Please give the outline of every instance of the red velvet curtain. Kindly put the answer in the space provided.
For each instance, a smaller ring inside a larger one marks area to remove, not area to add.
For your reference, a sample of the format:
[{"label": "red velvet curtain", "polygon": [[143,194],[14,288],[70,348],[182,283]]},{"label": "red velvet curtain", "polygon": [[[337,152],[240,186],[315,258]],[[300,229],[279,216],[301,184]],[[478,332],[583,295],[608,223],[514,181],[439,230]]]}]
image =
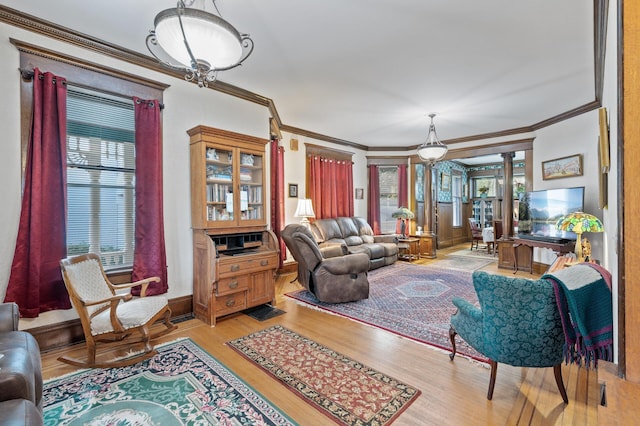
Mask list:
[{"label": "red velvet curtain", "polygon": [[308,196],[312,201],[313,206],[316,219],[346,216],[353,216],[354,212],[353,175],[352,162],[350,161],[326,158],[312,154],[309,158],[309,192]]},{"label": "red velvet curtain", "polygon": [[270,145],[271,179],[271,188],[270,192],[271,196],[271,227],[278,240],[280,252],[279,267],[283,268],[283,262],[286,257],[286,247],[281,235],[284,225],[284,147],[280,146],[278,139],[272,139]]},{"label": "red velvet curtain", "polygon": [[57,309],[69,309],[71,305],[61,275],[59,263],[66,255],[66,80],[50,73],[42,73],[36,67],[33,79],[33,115],[27,155],[20,219],[17,239],[5,301],[17,303],[22,317],[31,318],[36,317],[42,312]]},{"label": "red velvet curtain", "polygon": [[367,219],[372,228],[375,235],[381,234],[380,213],[380,202],[379,179],[379,173],[378,166],[374,165],[368,166],[369,178],[368,203],[368,215]]},{"label": "red velvet curtain", "polygon": [[[160,277],[160,283],[151,283],[147,289],[146,295],[153,295],[167,292],[168,288],[163,216],[163,166],[160,108],[160,103],[156,100],[144,100],[134,96],[136,154],[135,195],[136,202],[135,213],[136,220],[135,233],[135,246],[132,277],[134,281],[153,276]],[[139,287],[131,291],[135,294],[139,294]]]},{"label": "red velvet curtain", "polygon": [[[408,207],[408,187],[407,168],[407,164],[402,164],[398,166],[398,207]],[[401,221],[398,219],[396,227],[396,233],[401,235]],[[408,228],[405,232],[409,232]]]}]

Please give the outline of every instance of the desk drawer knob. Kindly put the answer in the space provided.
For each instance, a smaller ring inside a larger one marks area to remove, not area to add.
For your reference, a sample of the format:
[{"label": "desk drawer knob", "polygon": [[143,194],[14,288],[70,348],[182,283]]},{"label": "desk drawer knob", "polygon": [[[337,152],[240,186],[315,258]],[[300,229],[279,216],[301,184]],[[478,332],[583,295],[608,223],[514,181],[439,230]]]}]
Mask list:
[{"label": "desk drawer knob", "polygon": [[230,283],[229,283],[228,287],[231,289],[234,289],[238,287],[238,281],[234,281]]},{"label": "desk drawer knob", "polygon": [[240,270],[240,265],[235,264],[231,266],[231,270],[232,272],[236,272]]},{"label": "desk drawer knob", "polygon": [[235,299],[228,299],[226,302],[226,306],[229,307],[233,307],[235,304]]},{"label": "desk drawer knob", "polygon": [[268,264],[268,260],[262,260],[260,263],[261,266],[267,266]]}]

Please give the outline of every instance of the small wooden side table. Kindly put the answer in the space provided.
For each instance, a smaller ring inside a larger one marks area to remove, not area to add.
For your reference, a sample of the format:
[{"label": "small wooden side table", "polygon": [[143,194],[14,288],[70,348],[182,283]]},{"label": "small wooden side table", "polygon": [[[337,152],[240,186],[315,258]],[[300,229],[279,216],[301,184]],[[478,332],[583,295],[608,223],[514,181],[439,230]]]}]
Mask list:
[{"label": "small wooden side table", "polygon": [[414,259],[420,259],[420,239],[411,237],[406,238],[398,238],[398,245],[399,253],[398,257],[402,259],[408,260],[410,262]]},{"label": "small wooden side table", "polygon": [[420,240],[419,245],[419,258],[427,258],[432,259],[437,257],[436,250],[436,235],[430,232],[428,233],[425,232],[421,234],[413,234],[409,236],[412,238],[417,238]]}]

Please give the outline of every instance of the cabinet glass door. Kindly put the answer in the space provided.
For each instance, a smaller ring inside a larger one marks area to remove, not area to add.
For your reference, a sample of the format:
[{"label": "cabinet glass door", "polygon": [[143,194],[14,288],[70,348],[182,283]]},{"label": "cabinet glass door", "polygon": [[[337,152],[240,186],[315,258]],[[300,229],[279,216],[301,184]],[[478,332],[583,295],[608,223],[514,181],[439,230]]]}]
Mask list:
[{"label": "cabinet glass door", "polygon": [[251,221],[258,220],[263,220],[264,216],[263,189],[263,156],[257,154],[244,152],[240,151],[240,171],[239,175],[240,199],[240,220],[247,220]]},{"label": "cabinet glass door", "polygon": [[206,147],[206,198],[207,220],[212,221],[234,221],[234,211],[233,178],[234,174],[233,163],[233,155],[232,151],[222,149]]}]

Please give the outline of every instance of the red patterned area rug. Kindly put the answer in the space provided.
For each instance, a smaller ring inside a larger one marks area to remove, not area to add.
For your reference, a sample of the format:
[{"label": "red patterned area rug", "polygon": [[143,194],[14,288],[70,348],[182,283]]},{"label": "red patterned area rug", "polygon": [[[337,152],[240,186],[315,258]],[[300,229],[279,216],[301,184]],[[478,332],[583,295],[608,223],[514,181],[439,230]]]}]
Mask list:
[{"label": "red patterned area rug", "polygon": [[[370,294],[368,299],[347,303],[331,304],[318,301],[311,293],[305,290],[299,290],[285,295],[314,307],[392,332],[401,336],[445,350],[451,351],[449,335],[450,318],[457,308],[451,302],[454,297],[459,296],[473,303],[479,302],[473,286],[471,271],[448,269],[425,265],[416,265],[404,262],[396,262],[395,264],[369,271]],[[456,341],[458,354],[484,362],[488,360],[458,337]]]},{"label": "red patterned area rug", "polygon": [[388,425],[408,407],[420,394],[419,390],[366,366],[312,340],[297,334],[289,329],[277,325],[226,343],[231,347],[283,383],[310,404],[339,424],[348,425]]}]

